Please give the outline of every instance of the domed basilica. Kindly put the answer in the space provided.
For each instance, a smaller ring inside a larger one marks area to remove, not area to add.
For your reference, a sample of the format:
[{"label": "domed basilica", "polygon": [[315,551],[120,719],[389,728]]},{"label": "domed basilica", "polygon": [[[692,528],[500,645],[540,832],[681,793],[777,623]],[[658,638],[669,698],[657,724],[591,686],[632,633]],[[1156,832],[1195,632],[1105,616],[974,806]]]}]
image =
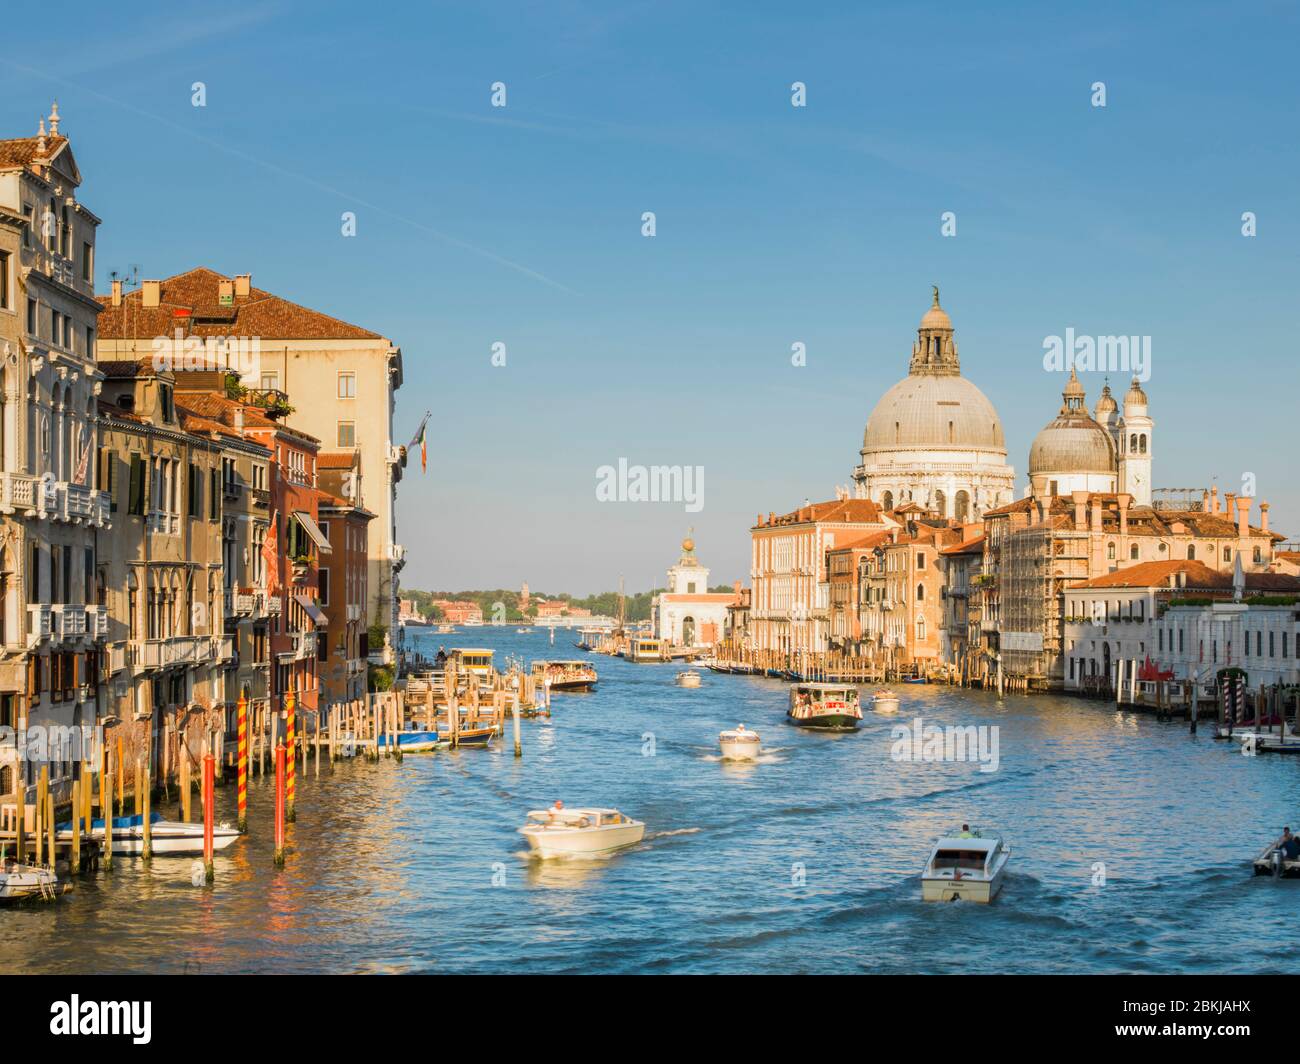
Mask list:
[{"label": "domed basilica", "polygon": [[867,420],[860,462],[853,474],[857,498],[869,498],[888,511],[909,501],[941,516],[964,521],[976,521],[983,512],[1014,500],[1014,471],[1008,463],[1003,430],[995,408],[979,388],[961,374],[952,321],[940,305],[936,286],[932,304],[921,320],[907,376],[884,394]]}]

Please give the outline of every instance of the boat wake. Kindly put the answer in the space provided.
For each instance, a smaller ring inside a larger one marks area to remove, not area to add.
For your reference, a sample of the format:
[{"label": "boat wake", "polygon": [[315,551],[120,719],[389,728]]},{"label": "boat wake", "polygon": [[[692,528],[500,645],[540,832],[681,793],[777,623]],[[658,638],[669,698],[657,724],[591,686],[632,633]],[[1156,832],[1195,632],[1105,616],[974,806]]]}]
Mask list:
[{"label": "boat wake", "polygon": [[665,838],[682,835],[687,835],[700,832],[702,829],[698,827],[694,827],[658,832],[650,833],[646,835],[644,841],[651,841],[656,839]]}]

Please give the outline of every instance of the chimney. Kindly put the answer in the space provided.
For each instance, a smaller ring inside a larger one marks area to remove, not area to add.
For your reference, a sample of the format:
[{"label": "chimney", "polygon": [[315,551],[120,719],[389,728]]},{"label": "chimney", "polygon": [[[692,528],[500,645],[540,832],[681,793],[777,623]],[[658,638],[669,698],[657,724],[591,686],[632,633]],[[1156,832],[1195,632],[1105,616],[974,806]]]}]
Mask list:
[{"label": "chimney", "polygon": [[113,307],[120,307],[122,304],[123,290],[123,281],[115,278],[112,282],[112,296],[111,303]]},{"label": "chimney", "polygon": [[1261,519],[1261,528],[1264,533],[1269,533],[1269,520],[1268,516],[1270,504],[1266,502],[1260,502]]},{"label": "chimney", "polygon": [[1128,531],[1128,510],[1132,500],[1132,495],[1120,492],[1117,496],[1119,511],[1120,532],[1121,536],[1126,536]]},{"label": "chimney", "polygon": [[1230,520],[1232,520],[1234,509],[1234,505],[1235,493],[1225,493],[1223,514]]},{"label": "chimney", "polygon": [[236,406],[233,413],[233,426],[242,436],[244,431],[244,410],[242,406]]},{"label": "chimney", "polygon": [[1209,492],[1204,489],[1202,500],[1202,513],[1209,513]]},{"label": "chimney", "polygon": [[232,300],[235,292],[235,282],[229,279],[223,279],[219,281],[219,301],[224,306],[224,301]]},{"label": "chimney", "polygon": [[761,527],[763,524],[763,517],[760,512],[756,517],[755,527]]},{"label": "chimney", "polygon": [[1091,503],[1091,530],[1097,532],[1102,531],[1102,508],[1099,500],[1093,499]]},{"label": "chimney", "polygon": [[768,517],[767,523],[770,527],[774,522],[774,512],[769,512]]},{"label": "chimney", "polygon": [[1236,504],[1238,513],[1238,535],[1239,539],[1244,539],[1248,538],[1250,534],[1249,523],[1248,524],[1251,505],[1251,499],[1248,497],[1243,497],[1236,500]]},{"label": "chimney", "polygon": [[1219,512],[1219,502],[1217,489],[1217,485],[1213,485],[1210,494],[1211,504],[1209,512],[1217,515]]},{"label": "chimney", "polygon": [[1087,499],[1087,491],[1072,491],[1071,496],[1074,506],[1074,523],[1076,531],[1083,530],[1086,526],[1086,518],[1085,514]]},{"label": "chimney", "polygon": [[157,308],[160,304],[160,290],[161,282],[158,280],[144,280],[141,287],[142,297],[142,306],[145,308]]},{"label": "chimney", "polygon": [[238,297],[248,297],[251,293],[251,274],[245,274],[241,275],[236,275],[234,279],[234,295]]}]

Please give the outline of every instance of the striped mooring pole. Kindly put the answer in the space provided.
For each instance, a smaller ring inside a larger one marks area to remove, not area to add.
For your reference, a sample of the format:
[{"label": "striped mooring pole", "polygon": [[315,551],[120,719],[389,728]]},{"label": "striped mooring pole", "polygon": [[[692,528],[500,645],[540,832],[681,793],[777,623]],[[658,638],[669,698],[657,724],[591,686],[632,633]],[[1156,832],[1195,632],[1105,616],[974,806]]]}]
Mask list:
[{"label": "striped mooring pole", "polygon": [[204,814],[203,837],[203,857],[205,881],[211,884],[214,880],[214,793],[215,757],[211,752],[204,754],[202,779]]},{"label": "striped mooring pole", "polygon": [[248,705],[246,692],[242,692],[237,705],[237,793],[238,809],[237,826],[241,833],[247,833],[247,794],[248,772]]},{"label": "striped mooring pole", "polygon": [[296,695],[292,690],[285,695],[285,704],[287,720],[286,725],[287,758],[286,773],[286,795],[285,818],[287,822],[295,822],[296,778],[296,740],[295,735]]},{"label": "striped mooring pole", "polygon": [[283,867],[285,859],[285,751],[283,739],[277,744],[274,754],[275,778],[274,841],[274,864],[278,867]]}]

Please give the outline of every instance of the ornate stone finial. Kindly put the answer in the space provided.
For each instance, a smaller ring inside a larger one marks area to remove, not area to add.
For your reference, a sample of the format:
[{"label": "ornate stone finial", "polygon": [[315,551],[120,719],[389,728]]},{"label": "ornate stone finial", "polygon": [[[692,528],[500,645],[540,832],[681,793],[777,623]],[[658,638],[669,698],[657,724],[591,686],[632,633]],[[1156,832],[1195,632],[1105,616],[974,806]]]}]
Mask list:
[{"label": "ornate stone finial", "polygon": [[42,116],[39,121],[38,126],[38,133],[37,156],[44,156],[47,149],[46,138],[45,120]]},{"label": "ornate stone finial", "polygon": [[58,136],[58,131],[60,119],[57,100],[52,102],[52,108],[49,117],[51,135]]},{"label": "ornate stone finial", "polygon": [[932,307],[940,307],[939,294],[939,289],[937,285],[932,285],[933,295],[933,300]]}]

